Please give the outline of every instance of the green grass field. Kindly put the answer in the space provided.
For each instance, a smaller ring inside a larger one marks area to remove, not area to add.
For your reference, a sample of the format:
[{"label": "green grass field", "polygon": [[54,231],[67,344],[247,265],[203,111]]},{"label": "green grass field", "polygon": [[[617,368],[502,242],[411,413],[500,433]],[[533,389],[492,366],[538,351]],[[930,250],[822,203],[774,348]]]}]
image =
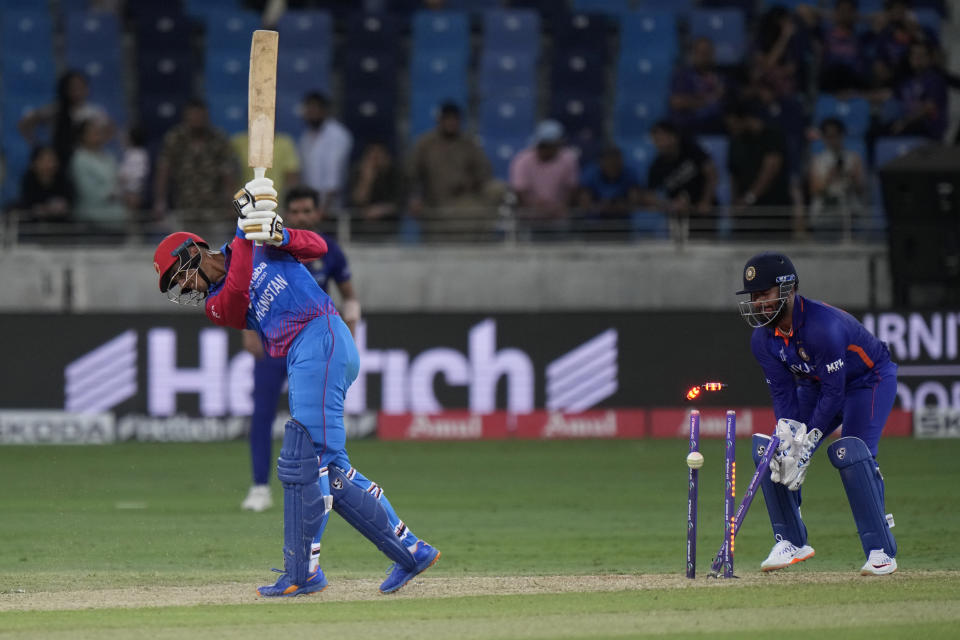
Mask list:
[{"label": "green grass field", "polygon": [[[254,587],[274,580],[269,567],[281,566],[282,510],[253,514],[238,510],[248,484],[247,444],[127,444],[104,447],[2,447],[0,455],[0,638],[279,637],[300,633],[401,638],[592,638],[645,636],[810,637],[810,631],[851,638],[946,637],[960,620],[960,561],[955,551],[960,515],[956,507],[960,442],[891,439],[881,442],[881,462],[887,482],[887,506],[896,516],[900,572],[885,578],[861,578],[862,551],[839,478],[821,451],[804,486],[804,515],[817,556],[799,567],[764,576],[757,568],[773,543],[762,498],[758,497],[736,541],[737,580],[682,579],[685,539],[686,480],[685,441],[417,443],[352,442],[350,448],[353,464],[382,485],[401,516],[415,531],[444,552],[439,563],[394,596],[379,596],[376,588],[390,562],[335,515],[328,526],[322,559],[331,586],[320,595],[277,601],[257,600]],[[722,442],[709,440],[701,447],[707,460],[701,478],[698,568],[703,577],[722,536]],[[753,470],[746,440],[739,446],[738,502]]]}]

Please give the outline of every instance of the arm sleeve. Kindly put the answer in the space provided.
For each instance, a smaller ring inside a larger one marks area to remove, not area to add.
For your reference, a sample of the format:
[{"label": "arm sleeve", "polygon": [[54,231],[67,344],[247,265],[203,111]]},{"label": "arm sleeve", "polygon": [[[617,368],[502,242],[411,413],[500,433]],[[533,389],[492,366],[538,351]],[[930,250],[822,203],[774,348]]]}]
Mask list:
[{"label": "arm sleeve", "polygon": [[312,231],[296,229],[290,229],[284,228],[285,241],[280,248],[289,253],[302,263],[310,262],[320,258],[327,253],[328,248],[324,239],[320,236]]},{"label": "arm sleeve", "polygon": [[251,241],[240,238],[235,238],[231,245],[232,254],[231,261],[223,287],[218,292],[207,299],[205,307],[206,315],[216,325],[242,329],[246,328],[246,313],[250,303],[249,290],[252,271],[252,252]]},{"label": "arm sleeve", "polygon": [[780,363],[769,351],[766,347],[766,339],[762,328],[754,332],[751,342],[751,347],[755,358],[760,365],[768,385],[773,403],[775,415],[778,420],[782,418],[796,419],[799,411],[796,384],[793,374]]},{"label": "arm sleeve", "polygon": [[841,412],[844,403],[846,371],[844,365],[847,342],[844,338],[842,327],[839,322],[834,322],[830,326],[822,327],[822,330],[811,334],[811,342],[817,356],[815,363],[816,374],[820,381],[820,393],[815,407],[807,424],[809,428],[818,428],[825,431],[831,420]]}]

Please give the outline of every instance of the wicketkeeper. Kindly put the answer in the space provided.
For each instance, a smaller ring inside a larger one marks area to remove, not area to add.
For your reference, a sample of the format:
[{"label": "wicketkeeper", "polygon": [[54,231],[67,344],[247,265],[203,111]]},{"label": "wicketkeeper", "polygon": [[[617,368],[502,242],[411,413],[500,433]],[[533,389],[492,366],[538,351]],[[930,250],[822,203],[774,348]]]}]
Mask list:
[{"label": "wicketkeeper", "polygon": [[[863,325],[845,311],[797,295],[798,275],[790,259],[783,254],[764,252],[749,259],[743,269],[743,289],[736,294],[750,296],[739,304],[740,314],[753,329],[751,348],[767,379],[778,423],[775,431],[781,442],[771,465],[771,472],[761,483],[776,542],[768,557],[760,564],[763,571],[778,570],[814,556],[800,512],[801,490],[812,456],[823,439],[842,425],[842,436],[828,447],[828,458],[839,471],[867,560],[861,569],[861,575],[887,575],[897,570],[897,545],[891,530],[894,519],[884,509],[884,482],[876,460],[879,439],[894,402],[897,388],[897,367],[890,358],[887,346],[867,331]],[[755,433],[753,443],[755,464],[771,438]]]},{"label": "wicketkeeper", "polygon": [[395,563],[379,590],[393,593],[438,560],[441,552],[415,536],[398,517],[380,487],[352,467],[345,448],[344,399],[348,388],[358,375],[359,355],[350,333],[331,300],[303,264],[321,258],[328,249],[322,237],[308,230],[285,229],[277,210],[277,194],[270,179],[262,178],[249,181],[234,199],[238,220],[235,239],[215,251],[198,235],[185,232],[174,233],[162,240],[153,257],[161,291],[176,303],[205,303],[206,314],[214,324],[257,331],[269,356],[287,358],[290,414],[278,462],[278,476],[284,489],[284,570],[275,584],[258,588],[260,596],[291,596],[322,591],[328,583],[319,565],[320,542],[331,507]]}]

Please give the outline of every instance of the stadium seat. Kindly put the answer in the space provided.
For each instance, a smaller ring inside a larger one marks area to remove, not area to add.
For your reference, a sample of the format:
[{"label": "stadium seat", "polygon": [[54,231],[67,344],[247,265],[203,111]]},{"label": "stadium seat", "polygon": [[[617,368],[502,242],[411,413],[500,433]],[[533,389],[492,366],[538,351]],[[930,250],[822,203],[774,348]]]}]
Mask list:
[{"label": "stadium seat", "polygon": [[460,86],[466,87],[468,69],[466,56],[460,52],[455,53],[443,52],[423,52],[415,51],[410,66],[410,79],[413,90],[450,85],[457,85],[457,93],[460,93]]},{"label": "stadium seat", "polygon": [[536,105],[532,98],[518,98],[501,97],[486,99],[481,102],[479,108],[479,134],[486,136],[519,137],[529,136],[534,129]]},{"label": "stadium seat", "polygon": [[644,135],[630,138],[620,137],[616,139],[616,144],[621,151],[625,162],[634,168],[642,184],[647,185],[649,168],[658,153],[649,135],[645,133]]},{"label": "stadium seat", "polygon": [[539,14],[531,10],[515,10],[492,10],[484,12],[483,21],[483,46],[485,55],[493,53],[530,56],[536,58],[540,50],[540,35],[541,23]]},{"label": "stadium seat", "polygon": [[[252,32],[261,28],[262,23],[260,15],[253,11],[241,10],[222,11],[218,10],[208,10],[200,17],[205,33],[205,46],[208,51],[234,51],[238,52],[246,51],[249,55]],[[284,44],[279,45],[284,48]]]},{"label": "stadium seat", "polygon": [[531,96],[537,94],[536,71],[536,61],[533,56],[526,54],[501,53],[488,51],[484,53],[480,61],[478,83],[480,95],[485,97],[494,96]]},{"label": "stadium seat", "polygon": [[450,52],[459,53],[465,57],[469,54],[470,40],[470,31],[467,13],[455,11],[418,11],[413,15],[412,26],[412,50],[419,53],[430,52]]},{"label": "stadium seat", "polygon": [[369,54],[383,54],[394,55],[397,49],[397,44],[400,40],[403,28],[403,20],[399,17],[389,13],[377,14],[354,12],[349,15],[346,21],[346,37],[343,44],[344,52],[355,52]]},{"label": "stadium seat", "polygon": [[[36,0],[0,0],[0,12],[15,11],[37,11],[39,2]],[[60,0],[60,5],[69,4],[83,4],[83,10],[86,10],[86,6],[87,0]],[[47,7],[45,2],[40,6],[44,9]]]},{"label": "stadium seat", "polygon": [[27,10],[17,11],[3,11],[0,17],[0,45],[4,54],[15,54],[20,56],[39,55],[51,56],[53,52],[53,24],[48,11]]},{"label": "stadium seat", "polygon": [[[43,92],[35,94],[8,94],[2,102],[2,110],[0,110],[0,122],[2,122],[2,140],[9,142],[22,141],[18,128],[18,124],[21,119],[33,110],[44,107],[53,102],[54,98],[53,87],[46,88]],[[49,142],[52,132],[49,127],[45,127],[43,131],[38,131],[38,141]]]},{"label": "stadium seat", "polygon": [[285,55],[278,57],[277,78],[277,85],[278,91],[295,90],[317,90],[329,93],[331,86],[331,80],[330,61],[325,52],[300,50],[295,52],[289,52]]},{"label": "stadium seat", "polygon": [[635,8],[640,11],[659,12],[668,12],[673,13],[678,16],[682,16],[686,17],[696,6],[696,0],[637,0]]},{"label": "stadium seat", "polygon": [[616,85],[619,96],[628,96],[638,92],[646,94],[659,91],[665,94],[669,94],[673,70],[673,65],[672,61],[654,56],[650,57],[645,53],[636,53],[636,54],[621,56],[617,66]]},{"label": "stadium seat", "polygon": [[593,52],[600,57],[602,63],[607,61],[607,41],[611,22],[605,15],[597,14],[575,13],[577,14],[564,15],[557,19],[553,26],[554,34],[554,50],[558,52],[568,51]]},{"label": "stadium seat", "polygon": [[175,95],[168,93],[141,93],[138,101],[141,127],[149,135],[148,146],[152,147],[160,143],[164,135],[171,127],[179,122],[182,107],[188,97],[188,94]]},{"label": "stadium seat", "polygon": [[[844,143],[846,149],[856,152],[864,163],[864,167],[866,168],[868,160],[867,145],[864,137],[852,136],[847,136]],[[824,141],[820,138],[811,141],[809,150],[811,155],[815,155],[824,151],[826,147]]]},{"label": "stadium seat", "polygon": [[411,95],[410,110],[410,131],[409,135],[411,141],[428,130],[434,128],[439,107],[443,102],[452,101],[459,105],[465,114],[466,110],[467,100],[466,84],[456,87],[436,87],[420,90],[414,90]]},{"label": "stadium seat", "polygon": [[563,124],[568,139],[577,144],[584,140],[599,140],[603,138],[603,117],[604,113],[602,97],[595,94],[574,94],[554,93],[551,103],[550,115]]},{"label": "stadium seat", "polygon": [[642,138],[648,134],[651,126],[667,114],[667,100],[665,94],[658,92],[653,92],[646,95],[639,94],[618,98],[614,111],[614,131],[619,138]]},{"label": "stadium seat", "polygon": [[873,166],[879,169],[889,162],[907,153],[915,148],[933,142],[929,139],[924,137],[914,136],[890,136],[877,138],[874,143]]},{"label": "stadium seat", "polygon": [[248,81],[249,69],[249,52],[229,52],[207,51],[205,63],[205,86],[207,95],[212,95],[218,93],[237,93],[242,91]]},{"label": "stadium seat", "polygon": [[853,98],[842,100],[833,95],[821,94],[817,98],[814,108],[814,124],[818,125],[825,119],[829,117],[837,118],[843,122],[848,136],[862,136],[866,134],[870,124],[870,104],[865,98]]},{"label": "stadium seat", "polygon": [[189,52],[180,51],[176,53],[164,54],[142,54],[137,61],[140,87],[148,87],[150,92],[161,93],[165,91],[176,93],[191,94],[193,87],[193,59]]},{"label": "stadium seat", "polygon": [[305,127],[302,116],[302,100],[306,91],[299,90],[295,91],[278,91],[275,116],[275,130],[288,134],[296,140]]},{"label": "stadium seat", "polygon": [[690,21],[690,38],[704,37],[708,38],[714,43],[715,51],[715,59],[718,65],[724,66],[737,64],[742,61],[747,43],[746,23],[744,13],[738,9],[696,9],[691,12]]},{"label": "stadium seat", "polygon": [[601,56],[587,50],[558,50],[554,56],[551,75],[553,91],[578,92],[602,95],[604,91],[606,82],[606,69]]},{"label": "stadium seat", "polygon": [[239,12],[243,10],[244,1],[240,0],[182,0],[183,8],[186,14],[203,20],[208,13]]},{"label": "stadium seat", "polygon": [[329,60],[333,47],[333,27],[331,15],[328,11],[312,10],[288,10],[280,18],[276,27],[279,34],[279,49],[282,56],[285,52],[307,50],[317,53],[324,53]]},{"label": "stadium seat", "polygon": [[526,146],[529,135],[513,137],[491,135],[481,136],[481,142],[490,163],[494,177],[503,180],[509,180],[509,166],[514,156]]},{"label": "stadium seat", "polygon": [[585,13],[595,13],[608,15],[618,20],[622,14],[629,12],[632,8],[632,4],[631,0],[573,0],[572,7],[574,12]]},{"label": "stadium seat", "polygon": [[701,136],[697,138],[697,142],[713,161],[717,175],[717,185],[716,192],[717,200],[720,205],[729,205],[732,201],[732,192],[729,172],[727,168],[727,162],[729,146],[729,139],[721,134],[713,136]]},{"label": "stadium seat", "polygon": [[124,92],[122,67],[118,56],[92,50],[85,52],[78,52],[70,58],[71,68],[77,69],[83,72],[87,79],[91,101],[100,103],[116,100],[123,101]]},{"label": "stadium seat", "polygon": [[52,53],[41,54],[40,52],[30,53],[22,53],[5,52],[0,63],[0,71],[5,99],[19,94],[32,95],[45,94],[51,92],[56,86],[55,66]]},{"label": "stadium seat", "polygon": [[95,12],[83,13],[77,12],[67,14],[65,21],[65,47],[66,59],[72,63],[74,55],[89,54],[93,52],[118,58],[121,52],[120,25],[116,15],[104,12]]},{"label": "stadium seat", "polygon": [[364,52],[356,51],[345,54],[343,64],[344,77],[349,78],[349,85],[348,90],[353,88],[366,90],[377,89],[396,93],[398,85],[398,63],[395,55],[378,52]]},{"label": "stadium seat", "polygon": [[247,113],[247,97],[246,93],[227,94],[223,93],[207,93],[207,99],[211,124],[231,135],[247,130],[248,126]]},{"label": "stadium seat", "polygon": [[351,90],[345,98],[342,113],[343,124],[354,134],[354,155],[359,155],[367,144],[375,142],[383,142],[391,151],[396,152],[396,96],[385,92],[378,92],[374,90],[362,91]]},{"label": "stadium seat", "polygon": [[679,51],[677,35],[677,19],[674,13],[662,11],[635,11],[623,16],[620,23],[620,56],[644,56],[672,62],[676,59]]},{"label": "stadium seat", "polygon": [[135,21],[136,39],[139,51],[150,53],[158,52],[160,53],[183,48],[185,43],[189,42],[194,28],[189,17],[181,13],[174,3],[130,3],[134,5],[154,6],[151,10],[136,14]]}]

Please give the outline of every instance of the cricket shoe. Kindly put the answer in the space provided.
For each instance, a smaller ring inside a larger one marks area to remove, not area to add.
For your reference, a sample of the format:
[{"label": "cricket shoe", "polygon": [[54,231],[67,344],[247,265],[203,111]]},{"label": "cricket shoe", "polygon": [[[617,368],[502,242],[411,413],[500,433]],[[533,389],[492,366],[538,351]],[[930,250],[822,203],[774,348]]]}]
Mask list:
[{"label": "cricket shoe", "polygon": [[322,570],[318,568],[316,573],[309,576],[305,584],[301,586],[292,583],[287,573],[282,572],[276,569],[273,570],[282,574],[278,579],[275,584],[271,585],[262,586],[257,589],[258,595],[262,597],[290,597],[305,594],[317,593],[323,590],[329,585]]},{"label": "cricket shoe", "polygon": [[241,509],[257,512],[265,511],[273,506],[273,502],[270,487],[265,485],[253,485],[241,505]]},{"label": "cricket shoe", "polygon": [[768,556],[761,564],[761,570],[765,572],[782,569],[788,566],[807,560],[815,555],[814,549],[809,544],[799,548],[789,541],[785,540],[779,540],[774,546]]},{"label": "cricket shoe", "polygon": [[866,576],[873,575],[877,576],[891,574],[897,571],[898,566],[895,558],[888,556],[883,549],[875,549],[870,551],[868,559],[861,569],[860,574]]},{"label": "cricket shoe", "polygon": [[380,586],[380,592],[385,594],[397,591],[415,577],[437,562],[441,554],[438,550],[421,540],[417,542],[411,551],[416,562],[415,569],[410,571],[395,563],[388,571],[388,577]]}]

